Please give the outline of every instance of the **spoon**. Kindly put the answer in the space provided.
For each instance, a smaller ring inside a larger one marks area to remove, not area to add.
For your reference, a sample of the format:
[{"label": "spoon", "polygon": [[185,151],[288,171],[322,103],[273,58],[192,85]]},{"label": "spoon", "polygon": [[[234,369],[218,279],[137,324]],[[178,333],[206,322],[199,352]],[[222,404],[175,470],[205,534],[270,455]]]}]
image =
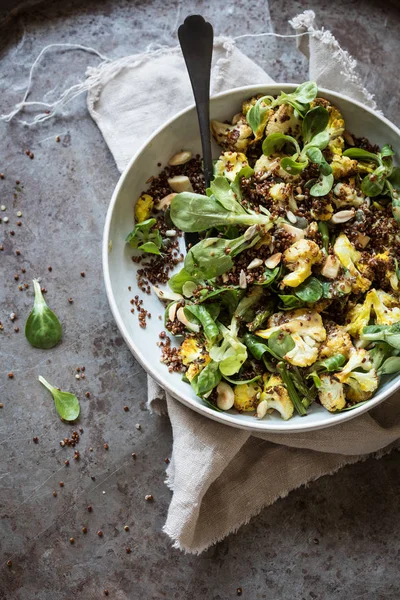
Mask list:
[{"label": "spoon", "polygon": [[[200,132],[203,159],[205,183],[207,189],[213,176],[213,166],[211,149],[210,117],[209,112],[211,63],[213,47],[213,27],[200,15],[192,15],[187,17],[178,30],[178,38],[191,83],[196,106]],[[195,244],[199,239],[198,233],[185,233],[186,246]]]}]

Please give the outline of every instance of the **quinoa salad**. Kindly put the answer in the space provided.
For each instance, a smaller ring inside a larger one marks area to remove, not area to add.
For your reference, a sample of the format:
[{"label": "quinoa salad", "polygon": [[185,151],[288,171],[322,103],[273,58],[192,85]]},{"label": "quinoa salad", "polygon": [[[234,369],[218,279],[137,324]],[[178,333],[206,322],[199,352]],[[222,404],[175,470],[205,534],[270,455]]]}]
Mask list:
[{"label": "quinoa salad", "polygon": [[[204,403],[218,411],[252,412],[260,420],[275,412],[285,421],[295,414],[306,417],[316,403],[333,413],[350,410],[368,401],[378,389],[381,378],[400,371],[400,168],[394,165],[394,149],[387,145],[376,147],[366,137],[356,138],[337,107],[319,95],[314,81],[301,84],[293,93],[249,98],[227,122],[211,121],[211,132],[221,151],[214,163],[214,177],[206,190],[201,159],[188,149],[179,150],[160,173],[146,182],[148,186],[135,203],[135,227],[125,240],[134,249],[132,260],[138,264],[137,285],[143,294],[156,294],[164,306],[164,322],[159,335],[160,360],[171,373],[178,373]],[[151,315],[138,295],[130,301],[143,329]]]}]

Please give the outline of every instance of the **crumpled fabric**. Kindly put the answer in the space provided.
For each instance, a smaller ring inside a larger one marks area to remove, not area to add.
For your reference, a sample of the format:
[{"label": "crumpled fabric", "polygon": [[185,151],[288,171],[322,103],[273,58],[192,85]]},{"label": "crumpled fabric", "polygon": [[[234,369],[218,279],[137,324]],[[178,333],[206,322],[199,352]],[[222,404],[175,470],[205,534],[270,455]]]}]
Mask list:
[{"label": "crumpled fabric", "polygon": [[[167,484],[173,493],[164,530],[176,547],[192,553],[200,553],[247,522],[262,509],[296,488],[327,474],[334,473],[343,466],[364,459],[374,452],[378,456],[398,446],[400,434],[400,404],[398,393],[370,412],[338,426],[316,431],[296,434],[264,434],[232,428],[210,420],[194,412],[167,394],[149,376],[148,381],[148,407],[159,414],[167,413],[171,421],[173,436],[172,458],[167,470]],[[126,167],[133,155],[154,131],[176,113],[193,103],[192,91],[180,49],[176,47],[124,58],[103,65],[91,74],[97,84],[88,91],[88,105],[90,113],[100,129],[121,171]],[[338,43],[330,32],[315,27],[313,11],[306,11],[291,21],[292,28],[302,36],[297,38],[299,50],[309,58],[309,77],[323,87],[338,91],[375,108],[374,98],[362,85],[356,71],[356,62]],[[268,74],[240,51],[231,39],[217,38],[215,42],[210,92],[215,93],[243,85],[273,83]],[[161,101],[168,89],[168,102]]]}]

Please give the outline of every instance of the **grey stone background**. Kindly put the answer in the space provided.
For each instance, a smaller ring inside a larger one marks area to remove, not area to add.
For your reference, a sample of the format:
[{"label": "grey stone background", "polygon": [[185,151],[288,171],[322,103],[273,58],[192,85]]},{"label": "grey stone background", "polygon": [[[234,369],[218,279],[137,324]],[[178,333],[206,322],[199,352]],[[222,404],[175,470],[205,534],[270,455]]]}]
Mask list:
[{"label": "grey stone background", "polygon": [[[16,123],[0,124],[0,171],[6,175],[0,182],[0,203],[6,205],[9,224],[0,223],[0,317],[5,329],[0,335],[1,365],[0,408],[0,599],[5,600],[63,600],[67,598],[99,599],[108,588],[110,598],[121,600],[162,598],[227,600],[236,597],[239,586],[245,599],[319,599],[386,600],[399,598],[399,521],[400,466],[398,453],[349,467],[294,492],[263,512],[240,530],[199,557],[180,554],[162,532],[170,498],[164,479],[165,461],[172,447],[169,420],[149,415],[145,408],[147,378],[126,347],[112,319],[103,288],[100,250],[105,211],[119,175],[102,137],[87,113],[83,96],[70,105],[63,116],[31,130]],[[258,0],[238,3],[233,0],[64,1],[26,2],[2,0],[0,10],[0,112],[7,113],[22,96],[31,63],[44,45],[60,41],[89,45],[114,58],[146,49],[149,43],[174,44],[176,27],[188,13],[201,12],[213,22],[217,34],[236,35],[265,31],[290,32],[287,20],[306,8],[314,8],[319,19],[358,60],[361,75],[387,116],[399,125],[398,60],[399,3],[392,2],[338,0],[334,2],[270,0],[269,5]],[[63,343],[51,352],[29,348],[22,328],[32,303],[32,287],[22,292],[17,287],[40,276],[50,305],[61,318],[65,329]],[[32,99],[50,99],[84,76],[85,69],[97,59],[77,51],[48,54],[37,71]],[[307,76],[305,60],[296,53],[294,40],[243,40],[238,45],[278,80],[302,80]],[[61,448],[58,442],[75,428],[58,421],[48,392],[36,381],[39,373],[61,388],[77,392],[82,403],[80,461],[73,461],[73,449]],[[76,368],[86,366],[85,379],[75,379]],[[18,210],[23,211],[22,226],[16,226]],[[144,501],[145,494],[153,494],[154,503]],[[18,315],[13,324],[8,317],[12,311]],[[25,150],[34,152],[34,161],[27,158]]]}]

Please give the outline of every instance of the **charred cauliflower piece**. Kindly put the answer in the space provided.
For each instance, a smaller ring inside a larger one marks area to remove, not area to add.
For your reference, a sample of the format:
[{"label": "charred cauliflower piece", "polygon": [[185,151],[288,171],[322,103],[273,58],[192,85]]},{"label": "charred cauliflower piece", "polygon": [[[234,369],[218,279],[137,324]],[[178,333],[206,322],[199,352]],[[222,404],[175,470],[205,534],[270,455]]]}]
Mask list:
[{"label": "charred cauliflower piece", "polygon": [[313,241],[304,239],[300,239],[289,247],[284,253],[283,257],[284,263],[288,269],[292,271],[292,272],[285,276],[281,283],[282,286],[297,287],[311,275],[311,270],[312,266],[322,261],[322,253],[318,245]]},{"label": "charred cauliflower piece", "polygon": [[353,175],[357,173],[358,162],[349,158],[349,157],[336,154],[335,153],[331,162],[332,172],[335,180]]},{"label": "charred cauliflower piece", "polygon": [[353,347],[351,339],[345,328],[332,322],[328,322],[325,326],[327,335],[326,339],[319,349],[319,358],[322,359],[331,357],[338,354],[342,354],[347,358],[348,358]]},{"label": "charred cauliflower piece", "polygon": [[280,157],[276,156],[267,157],[266,155],[261,155],[254,165],[254,170],[256,174],[263,175],[266,177],[271,176],[278,177],[286,182],[294,181],[300,177],[299,175],[291,175],[284,169],[280,165]]},{"label": "charred cauliflower piece", "polygon": [[362,193],[350,185],[346,183],[339,182],[333,189],[333,194],[332,198],[337,208],[340,208],[348,206],[352,206],[357,208],[362,205],[365,199]]},{"label": "charred cauliflower piece", "polygon": [[262,418],[270,411],[275,410],[279,412],[283,420],[288,420],[293,416],[294,406],[291,400],[280,376],[273,374],[272,376],[264,375],[264,387],[260,397],[260,402],[257,407],[257,417]]},{"label": "charred cauliflower piece", "polygon": [[320,376],[321,386],[318,390],[318,397],[322,406],[330,412],[335,412],[344,408],[346,404],[346,401],[344,393],[344,388],[343,384],[336,380],[333,375],[323,374]]},{"label": "charred cauliflower piece", "polygon": [[214,120],[211,121],[211,131],[214,138],[219,145],[226,151],[239,152],[245,153],[251,141],[253,133],[245,118],[243,116],[235,125],[231,125]]},{"label": "charred cauliflower piece", "polygon": [[258,404],[259,404],[262,388],[256,381],[252,383],[244,384],[237,385],[234,390],[234,406],[238,411],[243,412],[248,412],[256,410]]},{"label": "charred cauliflower piece", "polygon": [[255,334],[267,340],[275,331],[284,331],[290,334],[295,345],[292,350],[285,354],[284,359],[295,366],[304,367],[310,366],[317,360],[319,351],[319,346],[326,338],[326,332],[324,328],[321,316],[315,311],[304,309],[299,309],[292,311],[288,311],[284,313],[279,312],[274,314],[268,321],[269,329],[259,330]]},{"label": "charred cauliflower piece", "polygon": [[277,110],[270,115],[265,130],[265,135],[267,136],[273,133],[280,133],[291,136],[296,138],[300,136],[301,132],[301,120],[295,116],[293,107],[287,104],[282,104]]},{"label": "charred cauliflower piece", "polygon": [[210,358],[204,347],[193,337],[187,337],[181,345],[178,351],[179,356],[183,364],[188,367],[186,374],[187,377],[191,382],[195,376],[199,374],[204,367],[210,362]]},{"label": "charred cauliflower piece", "polygon": [[231,181],[234,181],[236,176],[240,171],[244,167],[248,166],[248,163],[246,155],[240,152],[233,152],[229,151],[223,153],[215,164],[214,169],[214,176],[224,176]]},{"label": "charred cauliflower piece", "polygon": [[341,264],[349,273],[352,278],[352,289],[353,293],[358,293],[367,291],[371,285],[371,281],[367,278],[363,276],[357,267],[357,263],[361,260],[361,255],[351,243],[345,234],[340,234],[336,240],[334,246],[334,253],[339,260]]},{"label": "charred cauliflower piece", "polygon": [[364,349],[352,350],[348,361],[341,371],[335,374],[336,379],[341,383],[348,386],[345,392],[347,398],[354,402],[359,402],[368,399],[378,387],[378,376],[370,358],[369,353]]}]

